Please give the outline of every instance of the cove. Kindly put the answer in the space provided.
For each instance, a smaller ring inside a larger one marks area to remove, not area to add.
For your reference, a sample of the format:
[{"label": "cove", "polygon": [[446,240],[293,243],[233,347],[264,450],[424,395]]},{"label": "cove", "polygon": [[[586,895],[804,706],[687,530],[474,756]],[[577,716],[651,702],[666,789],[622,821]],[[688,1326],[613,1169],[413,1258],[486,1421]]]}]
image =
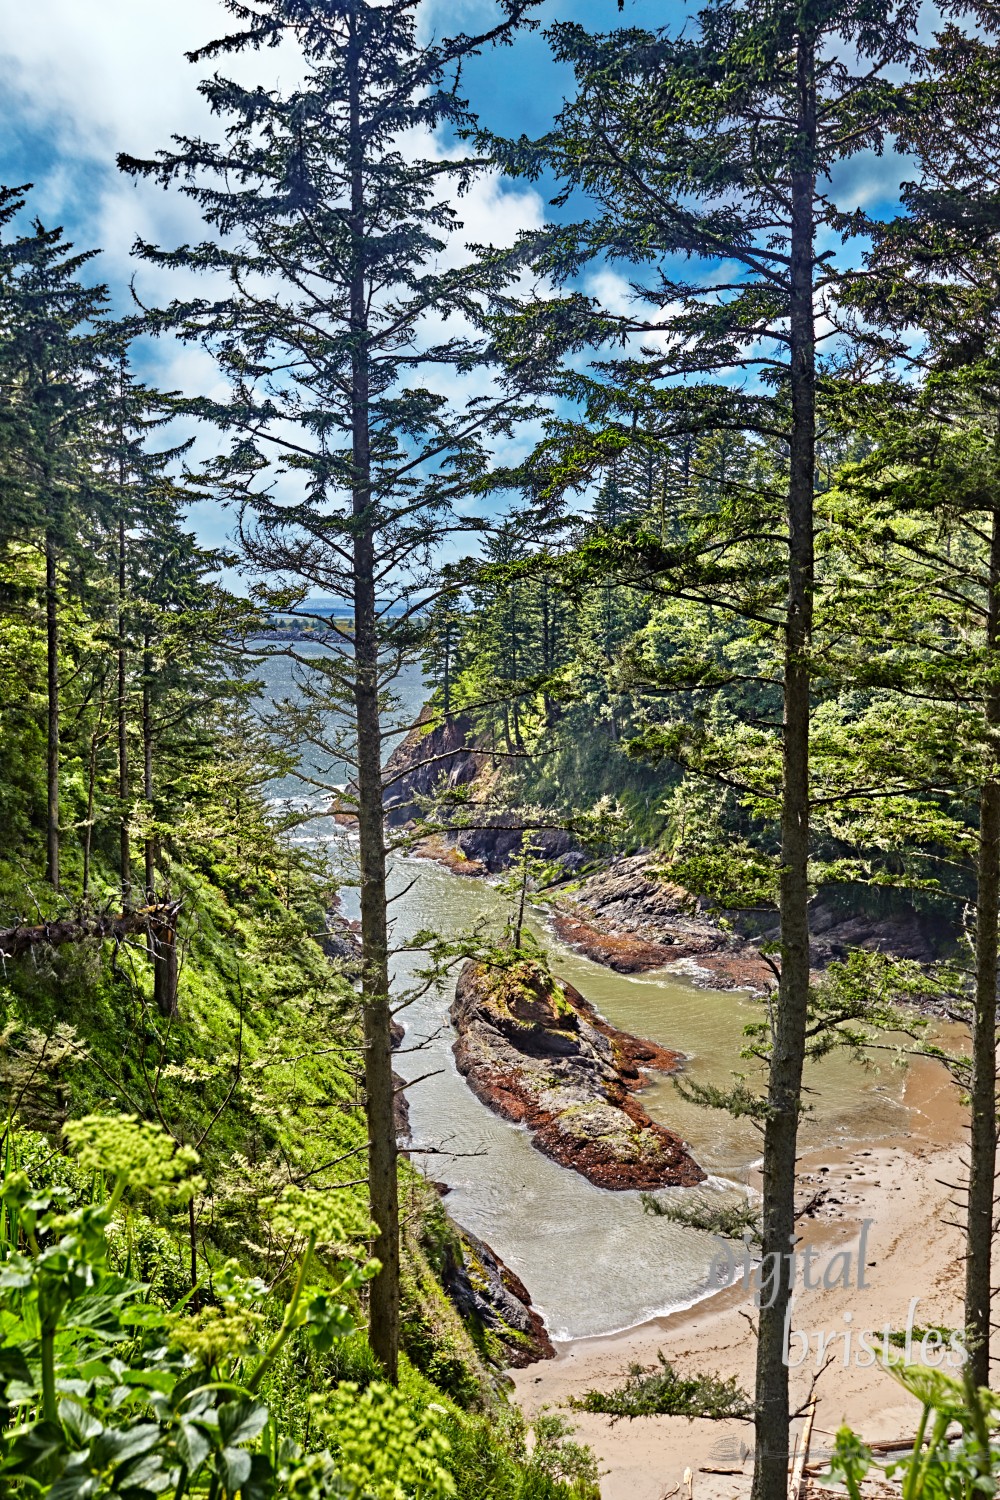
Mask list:
[{"label": "cove", "polygon": [[[408,1091],[413,1144],[417,1167],[450,1188],[445,1201],[452,1216],[488,1242],[525,1283],[555,1340],[614,1332],[692,1303],[716,1289],[709,1277],[716,1250],[708,1235],[643,1212],[639,1194],[596,1188],[575,1172],[559,1166],[535,1149],[526,1130],[503,1121],[475,1098],[455,1067],[449,1016],[453,985],[423,997],[400,1015],[407,1031],[395,1068],[406,1079],[435,1074]],[[571,981],[615,1026],[688,1054],[687,1074],[707,1082],[726,1083],[733,1068],[752,1069],[739,1059],[744,1026],[761,1012],[745,993],[702,990],[686,977],[660,973],[624,977],[573,953],[548,935],[536,913],[535,931],[546,942],[556,974]],[[908,1071],[869,1072],[840,1055],[810,1067],[808,1081],[815,1115],[803,1123],[803,1146],[879,1141],[906,1132],[905,1089],[913,1070],[935,1066],[919,1061]],[[509,903],[488,881],[454,874],[426,860],[396,858],[392,871],[394,940],[397,945],[423,928],[454,937],[477,921],[502,929]],[[685,1137],[710,1180],[699,1188],[661,1190],[660,1196],[696,1197],[733,1191],[745,1182],[759,1154],[759,1136],[751,1126],[685,1103],[669,1078],[658,1078],[639,1096],[649,1113]],[[403,955],[396,959],[396,977],[405,985],[419,966],[419,956]]]},{"label": "cove", "polygon": [[[475,1097],[455,1068],[449,1015],[454,983],[424,996],[399,1016],[407,1031],[394,1065],[404,1079],[424,1079],[408,1091],[414,1165],[449,1188],[445,1203],[455,1220],[489,1243],[525,1284],[556,1341],[615,1332],[692,1304],[717,1289],[711,1274],[716,1251],[709,1235],[643,1212],[639,1194],[598,1188],[534,1150],[527,1130],[504,1122]],[[734,1069],[752,1073],[754,1064],[740,1060],[744,1027],[762,1011],[745,992],[705,990],[681,973],[618,974],[571,951],[546,931],[544,911],[535,911],[533,927],[549,949],[552,967],[618,1028],[687,1054],[686,1075],[704,1082],[727,1084]],[[807,1067],[809,1113],[801,1128],[801,1148],[871,1143],[907,1134],[910,1113],[905,1101],[910,1088],[938,1065],[919,1059],[906,1070],[866,1070],[842,1054]],[[397,948],[423,929],[454,938],[480,921],[502,931],[509,903],[488,881],[455,874],[426,860],[395,857],[391,871],[393,942]],[[710,1178],[694,1189],[662,1189],[659,1196],[692,1199],[737,1191],[746,1184],[760,1151],[760,1137],[752,1125],[685,1103],[669,1078],[655,1077],[639,1096],[648,1113],[681,1135]],[[328,801],[292,775],[271,789],[275,800],[299,799],[319,814],[295,835],[304,840],[326,842],[347,883],[354,877],[353,839],[321,813]],[[296,692],[289,661],[277,656],[253,668],[264,681],[264,699],[270,707]],[[402,683],[401,721],[418,710],[424,689],[415,669]],[[395,979],[405,987],[421,964],[419,954],[401,954],[395,959]],[[341,898],[345,916],[357,916],[356,890],[346,883]],[[328,780],[347,780],[347,767],[308,766]],[[297,650],[319,654],[305,642]]]}]

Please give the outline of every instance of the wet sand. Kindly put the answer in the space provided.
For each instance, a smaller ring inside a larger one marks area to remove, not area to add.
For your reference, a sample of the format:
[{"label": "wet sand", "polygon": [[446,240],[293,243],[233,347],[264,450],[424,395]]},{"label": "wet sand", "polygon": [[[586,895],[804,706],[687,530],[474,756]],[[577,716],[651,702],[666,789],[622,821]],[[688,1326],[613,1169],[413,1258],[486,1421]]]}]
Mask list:
[{"label": "wet sand", "polygon": [[[885,1328],[961,1325],[962,1245],[954,1188],[963,1179],[963,1114],[956,1090],[939,1066],[923,1059],[910,1067],[904,1099],[910,1111],[908,1135],[873,1146],[814,1148],[800,1159],[800,1200],[826,1189],[814,1216],[800,1220],[802,1246],[816,1250],[808,1291],[799,1271],[791,1329],[809,1337],[807,1355],[802,1338],[793,1337],[791,1383],[793,1406],[804,1406],[814,1391],[816,1411],[810,1448],[812,1459],[819,1458],[844,1420],[870,1442],[910,1435],[919,1407],[876,1360],[869,1364],[857,1335],[870,1332],[870,1347],[882,1351]],[[752,1291],[738,1283],[685,1311],[606,1337],[557,1344],[557,1359],[515,1373],[517,1398],[529,1417],[545,1406],[565,1412],[601,1460],[603,1500],[657,1500],[684,1492],[683,1471],[691,1469],[696,1500],[725,1500],[750,1493],[752,1424],[658,1417],[619,1421],[566,1409],[571,1398],[593,1388],[608,1390],[619,1384],[632,1364],[655,1366],[659,1349],[679,1371],[735,1375],[744,1390],[753,1391],[754,1343]],[[860,1276],[857,1253],[866,1221],[864,1267]],[[821,1332],[827,1342],[821,1357],[817,1351]]]}]

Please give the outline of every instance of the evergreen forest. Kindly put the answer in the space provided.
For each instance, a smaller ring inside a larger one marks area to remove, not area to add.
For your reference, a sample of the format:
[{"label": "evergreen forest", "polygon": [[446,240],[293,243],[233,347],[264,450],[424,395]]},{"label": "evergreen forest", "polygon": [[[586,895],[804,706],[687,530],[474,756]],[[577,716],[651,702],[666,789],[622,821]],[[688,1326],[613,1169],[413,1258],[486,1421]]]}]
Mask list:
[{"label": "evergreen forest", "polygon": [[[0,189],[0,1497],[348,1500],[646,1500],[607,1460],[602,1434],[667,1417],[679,1453],[689,1422],[743,1424],[744,1468],[649,1472],[649,1494],[785,1496],[993,1494],[1000,1471],[995,1325],[1000,762],[1000,26],[986,0],[721,0],[674,5],[648,27],[607,0],[596,27],[543,0],[222,0],[187,54],[210,128],[116,160],[123,182],[178,202],[185,239],[133,238],[142,292],[107,271],[105,247],[76,244],[27,181]],[[829,1404],[829,1461],[807,1462],[821,1382],[803,1394],[789,1358],[799,1247],[816,1203],[803,1132],[826,1119],[815,1068],[849,1064],[860,1080],[896,1070],[941,1079],[961,1131],[959,1180],[949,1180],[955,1325],[930,1330],[964,1352],[950,1375],[909,1360],[883,1358],[913,1408],[893,1460]],[[713,1238],[751,1253],[757,1277],[748,1370],[622,1367],[623,1386],[532,1407],[523,1382],[562,1368],[573,1339],[480,1234],[472,1172],[488,1140],[449,1131],[442,1071],[595,1195],[620,1200],[709,1265]],[[739,991],[741,1043],[711,1076],[672,1051],[669,988],[652,1043],[578,994],[566,950],[617,974],[672,974],[704,1015]],[[721,1169],[633,1093],[655,1071],[674,1072],[678,1099],[753,1133],[737,1209],[712,1208]],[[490,102],[531,43],[559,82],[542,133],[499,129]],[[545,210],[499,243],[477,243],[463,215],[482,188]],[[440,922],[409,894],[425,868],[446,872],[456,909],[487,885],[493,918]],[[166,349],[190,356],[191,386],[161,383]]]}]

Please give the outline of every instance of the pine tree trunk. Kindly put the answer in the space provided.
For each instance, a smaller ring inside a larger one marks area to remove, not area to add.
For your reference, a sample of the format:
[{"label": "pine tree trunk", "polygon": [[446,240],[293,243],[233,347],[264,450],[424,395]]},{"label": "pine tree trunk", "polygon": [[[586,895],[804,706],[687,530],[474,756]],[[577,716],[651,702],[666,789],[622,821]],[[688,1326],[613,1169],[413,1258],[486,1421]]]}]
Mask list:
[{"label": "pine tree trunk", "polygon": [[362,983],[365,1059],[365,1092],[368,1133],[369,1188],[372,1217],[379,1230],[372,1251],[383,1267],[370,1286],[370,1344],[388,1379],[397,1380],[400,1300],[399,1275],[399,1223],[396,1137],[389,984],[386,885],[386,857],[383,820],[380,721],[378,698],[378,659],[371,540],[367,533],[355,541],[355,698],[358,750],[358,827],[361,873]]},{"label": "pine tree trunk", "polygon": [[[148,630],[144,632],[143,649],[142,729],[143,743],[144,798],[148,808],[148,816],[153,817],[153,742],[151,681],[153,665],[150,634]],[[144,842],[144,852],[146,899],[152,900],[155,881],[158,852],[155,834],[148,832]]]},{"label": "pine tree trunk", "polygon": [[351,284],[353,512],[359,523],[354,542],[354,626],[355,700],[358,770],[358,827],[361,880],[362,995],[370,1208],[377,1231],[372,1251],[382,1267],[370,1285],[370,1345],[390,1382],[398,1380],[400,1301],[400,1264],[397,1159],[388,961],[388,934],[379,687],[379,651],[373,526],[364,522],[372,506],[369,422],[369,381],[364,244],[365,228],[363,166],[364,145],[360,127],[359,58],[354,18],[351,14],[348,56],[350,117],[352,273]]},{"label": "pine tree trunk", "polygon": [[118,782],[120,830],[120,858],[122,897],[126,905],[131,899],[131,869],[129,827],[129,780],[127,724],[127,658],[125,634],[126,549],[126,532],[124,512],[119,515],[118,556],[117,674]]},{"label": "pine tree trunk", "polygon": [[[145,799],[152,817],[153,781],[153,746],[151,689],[152,657],[150,633],[148,629],[144,631],[143,650],[142,734],[143,738],[143,785]],[[161,1012],[172,1016],[176,1011],[177,992],[176,949],[173,955],[173,974],[161,962],[162,956],[157,937],[151,926],[147,933],[147,953],[153,969],[154,983],[154,1001]],[[154,834],[148,831],[144,841],[144,873],[147,903],[153,902],[158,854],[157,842]]]},{"label": "pine tree trunk", "polygon": [[784,668],[784,718],[780,896],[781,972],[770,1065],[763,1161],[762,1291],[757,1348],[755,1399],[755,1459],[752,1500],[787,1500],[789,1445],[789,1390],[785,1343],[785,1319],[791,1296],[790,1273],[795,1230],[794,1215],[797,1139],[809,987],[809,931],[808,904],[810,671],[806,657],[811,637],[813,577],[813,496],[815,453],[815,336],[813,307],[814,201],[813,155],[816,132],[814,41],[808,33],[799,35],[797,49],[798,136],[800,156],[791,173],[790,364],[792,414],[788,508],[789,565]]},{"label": "pine tree trunk", "polygon": [[[975,992],[972,1025],[972,1053],[970,1155],[966,1231],[965,1321],[971,1375],[977,1386],[989,1385],[990,1363],[992,1250],[997,1147],[996,1052],[998,954],[998,918],[1000,914],[1000,777],[997,773],[997,737],[1000,732],[1000,690],[992,686],[987,693],[986,714],[990,768],[980,793],[980,835],[978,865]],[[1000,508],[994,510],[990,556],[987,637],[988,652],[995,653],[1000,643]]]},{"label": "pine tree trunk", "polygon": [[46,878],[57,891],[60,887],[59,796],[60,736],[58,590],[56,541],[51,529],[47,529],[45,541],[46,588],[47,709],[47,797]]},{"label": "pine tree trunk", "polygon": [[88,789],[86,818],[83,845],[83,864],[82,891],[85,901],[89,894],[92,841],[94,813],[98,735],[96,729],[91,737],[88,761]]},{"label": "pine tree trunk", "polygon": [[443,684],[443,711],[445,718],[450,714],[451,692],[451,673],[452,627],[450,619],[445,625],[444,642]]},{"label": "pine tree trunk", "polygon": [[504,740],[507,754],[510,756],[514,754],[514,746],[511,731],[511,721],[509,700],[505,697],[503,705],[503,714]]},{"label": "pine tree trunk", "polygon": [[[546,678],[550,678],[554,667],[554,646],[552,620],[555,610],[554,600],[550,597],[550,588],[548,578],[543,576],[541,587],[542,607],[541,627],[543,672]],[[543,692],[543,714],[546,727],[551,728],[555,722],[554,702],[546,686]]]},{"label": "pine tree trunk", "polygon": [[160,1014],[167,1018],[175,1018],[178,1014],[178,965],[176,925],[173,921],[167,924],[157,925],[150,924],[149,935],[153,969],[154,1001]]}]

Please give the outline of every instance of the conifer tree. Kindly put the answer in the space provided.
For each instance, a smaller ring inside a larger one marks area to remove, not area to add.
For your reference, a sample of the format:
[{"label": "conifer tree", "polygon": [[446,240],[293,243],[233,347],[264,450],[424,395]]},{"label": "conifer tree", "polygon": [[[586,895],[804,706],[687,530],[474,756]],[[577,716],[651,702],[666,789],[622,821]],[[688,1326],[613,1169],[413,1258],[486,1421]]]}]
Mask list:
[{"label": "conifer tree", "polygon": [[[880,447],[858,474],[867,506],[874,492],[877,504],[856,535],[874,525],[880,537],[883,609],[888,599],[908,601],[892,610],[894,647],[887,660],[867,660],[866,677],[875,682],[881,665],[887,685],[937,703],[949,722],[960,711],[965,724],[950,765],[935,766],[933,779],[962,801],[964,784],[977,787],[974,898],[975,960],[971,1011],[970,1154],[966,1206],[965,1316],[971,1375],[978,1386],[989,1385],[996,1194],[998,929],[1000,925],[1000,440],[1000,196],[995,188],[999,158],[991,129],[1000,102],[1000,66],[993,13],[972,5],[976,28],[971,35],[954,22],[943,27],[928,50],[926,75],[909,90],[909,105],[900,123],[900,141],[921,174],[902,189],[903,212],[887,222],[863,221],[874,243],[865,268],[843,290],[917,379],[905,386],[893,381],[868,399],[864,412]],[[906,640],[908,682],[902,682],[897,654]],[[863,604],[853,617],[859,623],[870,616]],[[870,565],[857,575],[870,580]]]},{"label": "conifer tree", "polygon": [[80,276],[97,251],[74,253],[60,229],[48,230],[36,219],[29,233],[17,233],[17,218],[24,207],[26,189],[0,190],[0,251],[0,398],[7,446],[15,449],[20,483],[12,494],[5,523],[14,533],[38,543],[45,559],[44,604],[46,644],[46,878],[57,891],[60,884],[60,566],[63,553],[75,549],[74,506],[87,475],[96,409],[100,405],[107,371],[106,287],[87,285]]},{"label": "conifer tree", "polygon": [[[714,559],[748,538],[781,550],[786,561],[782,637],[783,720],[781,738],[780,979],[771,1043],[764,1125],[763,1288],[757,1345],[754,1500],[776,1500],[786,1492],[790,1417],[784,1327],[789,1300],[797,1138],[810,985],[809,923],[811,638],[815,587],[813,514],[818,406],[817,351],[822,322],[834,316],[837,275],[819,232],[852,227],[834,204],[827,177],[837,164],[863,150],[880,151],[894,118],[898,77],[916,58],[916,7],[907,0],[834,0],[831,4],[714,0],[681,35],[632,29],[596,37],[569,23],[550,32],[557,57],[576,71],[576,91],[548,136],[539,142],[491,143],[506,168],[532,176],[545,166],[559,175],[563,204],[582,192],[597,204],[591,218],[555,229],[539,265],[564,281],[595,263],[624,267],[636,311],[604,308],[578,291],[528,306],[509,333],[512,360],[529,360],[546,334],[554,352],[614,341],[632,346],[564,376],[561,388],[580,402],[590,425],[608,431],[743,432],[774,445],[784,471],[766,490],[731,489],[718,518]],[[702,279],[685,279],[682,263],[694,259],[706,268]],[[730,607],[738,605],[742,584],[736,578]]]},{"label": "conifer tree", "polygon": [[450,267],[442,252],[461,223],[450,200],[478,169],[432,136],[471,124],[458,88],[463,61],[484,46],[508,41],[534,0],[500,0],[496,24],[479,34],[421,41],[421,0],[258,0],[226,0],[239,29],[192,54],[192,60],[212,60],[287,42],[298,48],[303,80],[288,89],[249,88],[217,74],[200,88],[225,130],[223,142],[184,138],[153,162],[122,158],[124,168],[176,186],[196,202],[213,234],[203,244],[167,251],[142,243],[138,252],[161,267],[206,271],[216,283],[203,298],[174,303],[153,321],[212,348],[231,387],[229,399],[200,401],[191,407],[231,436],[230,447],[211,472],[218,492],[239,504],[245,556],[264,574],[292,585],[283,604],[309,616],[312,590],[338,601],[345,614],[316,614],[316,636],[328,650],[313,660],[296,732],[313,738],[326,759],[350,765],[360,845],[365,1093],[369,1141],[369,1187],[380,1272],[371,1286],[370,1333],[373,1350],[390,1379],[396,1379],[399,1332],[399,1220],[391,1055],[390,938],[387,917],[382,763],[385,740],[399,730],[391,687],[403,665],[420,653],[419,617],[434,591],[430,562],[443,535],[473,526],[452,508],[487,469],[485,441],[509,430],[517,409],[506,388],[490,388],[464,402],[440,394],[445,372],[480,370],[491,358],[482,318],[511,275],[507,258],[483,255]]},{"label": "conifer tree", "polygon": [[[96,459],[101,474],[92,499],[107,510],[111,524],[115,579],[114,647],[116,662],[116,735],[118,786],[119,857],[123,903],[129,904],[134,898],[131,858],[131,827],[136,793],[129,754],[134,735],[132,706],[136,698],[133,656],[137,655],[138,614],[148,611],[151,603],[141,569],[151,551],[168,558],[175,549],[179,492],[169,473],[194,439],[151,452],[149,436],[173,418],[168,399],[136,380],[130,365],[129,344],[135,328],[124,324],[118,332],[119,345],[111,362],[104,409],[96,433]],[[147,800],[151,800],[151,741],[143,739],[143,789]],[[152,868],[145,869],[146,900],[154,883]]]}]

